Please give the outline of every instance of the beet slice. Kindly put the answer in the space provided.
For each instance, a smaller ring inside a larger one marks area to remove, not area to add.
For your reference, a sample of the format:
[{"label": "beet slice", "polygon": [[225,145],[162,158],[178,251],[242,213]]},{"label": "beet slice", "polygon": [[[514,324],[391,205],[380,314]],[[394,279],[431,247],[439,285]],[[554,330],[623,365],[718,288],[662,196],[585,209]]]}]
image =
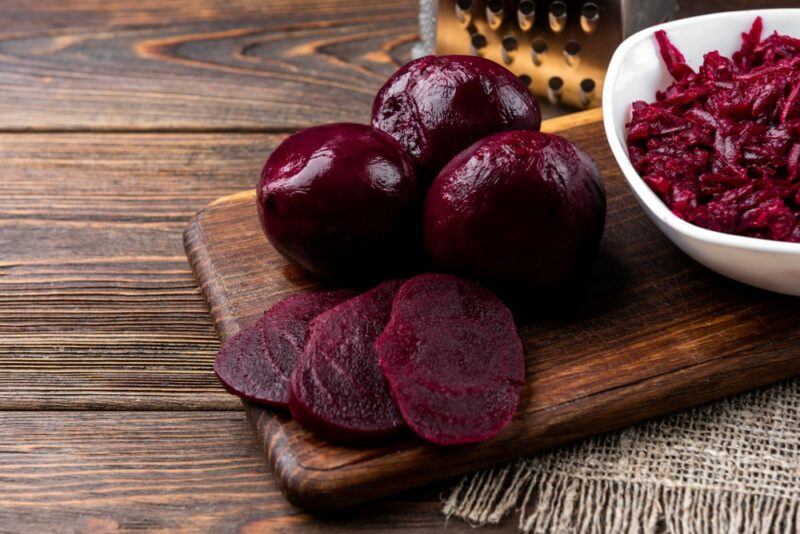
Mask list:
[{"label": "beet slice", "polygon": [[409,427],[423,439],[439,445],[453,445],[482,441],[496,435],[510,420],[518,404],[525,379],[523,347],[509,310],[494,294],[476,283],[454,276],[439,274],[422,274],[405,282],[395,296],[390,321],[376,342],[380,368],[389,385],[392,397]]},{"label": "beet slice", "polygon": [[312,322],[305,350],[292,371],[290,384],[289,407],[294,418],[304,427],[331,441],[354,443],[375,442],[397,434],[406,425],[394,404],[378,365],[374,343],[389,319],[393,297],[402,281],[388,281],[321,314]]},{"label": "beet slice", "polygon": [[215,359],[214,372],[226,390],[249,401],[258,403],[263,401],[252,393],[254,389],[247,375],[247,370],[242,364],[243,359],[250,360],[255,352],[255,357],[263,358],[263,336],[262,331],[256,324],[241,331],[231,338],[222,346]]},{"label": "beet slice", "polygon": [[290,375],[297,359],[304,349],[310,324],[317,315],[354,296],[351,290],[335,290],[310,293],[293,296],[283,300],[272,307],[252,326],[233,337],[220,351],[215,361],[214,371],[227,390],[252,402],[283,408],[288,408],[288,384]]}]

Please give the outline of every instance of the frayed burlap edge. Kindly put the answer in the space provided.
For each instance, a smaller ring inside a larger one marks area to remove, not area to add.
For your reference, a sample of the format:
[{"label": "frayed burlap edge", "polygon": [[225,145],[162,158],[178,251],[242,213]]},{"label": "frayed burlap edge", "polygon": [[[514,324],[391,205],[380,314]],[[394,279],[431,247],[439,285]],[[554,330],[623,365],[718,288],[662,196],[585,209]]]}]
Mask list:
[{"label": "frayed burlap edge", "polygon": [[463,519],[474,525],[497,524],[514,509],[519,509],[518,528],[524,532],[629,533],[671,532],[680,533],[800,532],[800,379],[777,385],[617,432],[606,434],[533,457],[486,469],[464,477],[443,503],[444,515]]},{"label": "frayed burlap edge", "polygon": [[462,482],[444,503],[444,514],[464,519],[473,525],[498,524],[519,502],[520,510],[518,526],[521,531],[537,533],[567,532],[586,533],[645,533],[668,532],[682,533],[795,532],[800,531],[800,502],[787,498],[711,490],[703,488],[666,487],[655,484],[582,479],[574,477],[544,473],[520,466],[506,466],[499,471],[491,470],[478,473]]}]

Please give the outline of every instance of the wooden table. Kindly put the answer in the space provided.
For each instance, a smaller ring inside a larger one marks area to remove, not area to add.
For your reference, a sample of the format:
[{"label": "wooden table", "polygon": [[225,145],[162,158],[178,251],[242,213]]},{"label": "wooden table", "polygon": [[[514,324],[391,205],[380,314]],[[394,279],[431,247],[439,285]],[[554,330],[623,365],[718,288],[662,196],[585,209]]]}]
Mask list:
[{"label": "wooden table", "polygon": [[[272,481],[236,398],[224,392],[210,370],[219,342],[182,250],[181,234],[189,217],[213,198],[253,186],[267,153],[291,130],[333,120],[366,122],[373,93],[407,55],[416,33],[416,0],[266,0],[0,1],[0,366],[0,531],[103,531],[120,529],[344,529],[389,530],[398,526],[421,530],[441,529],[440,498],[452,482],[411,492],[329,517],[314,518],[286,504]],[[794,1],[683,1],[682,16],[740,6],[759,7],[792,5]],[[455,520],[449,529],[471,531],[468,526]]]}]

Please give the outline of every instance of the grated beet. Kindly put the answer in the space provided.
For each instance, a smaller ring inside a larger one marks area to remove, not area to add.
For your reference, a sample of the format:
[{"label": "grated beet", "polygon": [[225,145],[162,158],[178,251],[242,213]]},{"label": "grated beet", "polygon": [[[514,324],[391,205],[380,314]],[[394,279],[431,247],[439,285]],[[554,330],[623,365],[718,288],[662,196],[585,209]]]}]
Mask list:
[{"label": "grated beet", "polygon": [[375,344],[381,370],[389,385],[392,396],[408,426],[423,439],[441,445],[453,445],[481,441],[494,436],[509,422],[519,402],[524,379],[524,351],[510,312],[502,302],[490,292],[474,282],[454,276],[438,274],[423,274],[406,281],[397,292],[392,306],[391,319]]},{"label": "grated beet", "polygon": [[697,72],[687,65],[684,57],[663,31],[656,32],[655,36],[663,61],[675,81],[663,91],[657,92],[655,102],[647,103],[640,101],[633,103],[631,120],[628,125],[627,140],[630,159],[644,180],[676,215],[689,222],[715,231],[781,241],[800,242],[800,39],[774,33],[762,41],[763,22],[760,16],[742,37],[742,48],[727,59],[714,50],[706,54],[702,65]]},{"label": "grated beet", "polygon": [[294,364],[304,349],[310,323],[318,315],[353,296],[353,292],[349,290],[335,290],[310,293],[289,297],[270,308],[255,324],[236,335],[222,347],[215,361],[215,373],[227,390],[252,402],[284,408],[288,407],[288,380]]}]

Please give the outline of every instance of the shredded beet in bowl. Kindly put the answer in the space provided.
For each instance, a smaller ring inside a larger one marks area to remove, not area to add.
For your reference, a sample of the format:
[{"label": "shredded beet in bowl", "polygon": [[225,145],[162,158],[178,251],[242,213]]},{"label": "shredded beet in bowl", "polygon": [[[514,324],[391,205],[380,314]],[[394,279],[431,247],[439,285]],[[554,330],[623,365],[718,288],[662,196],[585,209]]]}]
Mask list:
[{"label": "shredded beet in bowl", "polygon": [[763,25],[760,16],[742,36],[742,47],[729,58],[716,51],[708,52],[697,72],[691,68],[663,30],[655,33],[660,54],[674,81],[664,91],[657,91],[654,102],[637,101],[632,104],[631,119],[627,126],[627,144],[630,161],[646,183],[678,217],[696,225],[715,231],[757,238],[800,243],[800,39],[775,33],[762,39]]}]

